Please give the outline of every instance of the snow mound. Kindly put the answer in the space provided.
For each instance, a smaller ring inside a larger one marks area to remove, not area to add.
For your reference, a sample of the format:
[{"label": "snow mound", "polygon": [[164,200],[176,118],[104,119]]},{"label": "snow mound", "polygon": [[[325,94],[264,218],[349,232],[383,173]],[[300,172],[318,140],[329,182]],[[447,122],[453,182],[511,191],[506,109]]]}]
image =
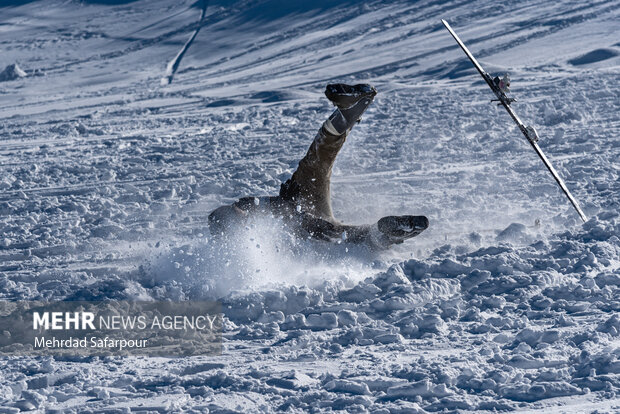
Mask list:
[{"label": "snow mound", "polygon": [[599,48],[591,51],[583,55],[570,60],[568,62],[573,65],[577,66],[581,65],[585,65],[599,62],[613,58],[620,54],[616,49],[608,48]]},{"label": "snow mound", "polygon": [[15,63],[7,66],[0,74],[0,82],[10,81],[25,77],[28,75]]}]

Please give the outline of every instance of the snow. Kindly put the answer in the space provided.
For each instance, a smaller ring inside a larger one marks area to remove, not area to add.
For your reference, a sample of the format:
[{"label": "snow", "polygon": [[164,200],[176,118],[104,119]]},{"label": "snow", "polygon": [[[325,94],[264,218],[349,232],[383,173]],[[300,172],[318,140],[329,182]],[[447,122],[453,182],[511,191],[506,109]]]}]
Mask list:
[{"label": "snow", "polygon": [[0,82],[12,81],[21,78],[28,76],[17,64],[9,64],[0,74]]},{"label": "snow", "polygon": [[[223,355],[182,358],[114,357],[5,357],[0,360],[0,411],[101,412],[153,411],[234,412],[442,412],[618,412],[620,408],[620,185],[618,4],[531,0],[516,3],[443,1],[285,2],[274,0],[204,2],[159,0],[70,2],[16,1],[0,8],[2,67],[14,68],[0,87],[0,293],[2,300],[220,300],[225,321]],[[211,210],[245,196],[273,195],[292,173],[331,108],[321,91],[330,81],[371,82],[380,93],[337,157],[332,184],[334,212],[345,223],[370,223],[387,214],[425,214],[431,227],[419,236],[385,253],[372,253],[360,248],[293,238],[280,221],[258,216],[225,244],[210,236],[206,220]],[[441,23],[446,18],[488,72],[510,72],[516,114],[539,131],[541,146],[589,217],[584,225],[504,110],[489,103],[493,96]]]}]

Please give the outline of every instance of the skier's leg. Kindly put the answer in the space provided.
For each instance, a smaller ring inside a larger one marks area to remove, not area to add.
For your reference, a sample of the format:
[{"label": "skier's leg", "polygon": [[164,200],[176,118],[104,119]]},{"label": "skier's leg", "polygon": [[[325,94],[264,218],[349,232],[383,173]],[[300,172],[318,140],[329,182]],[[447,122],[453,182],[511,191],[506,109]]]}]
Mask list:
[{"label": "skier's leg", "polygon": [[381,250],[389,248],[391,245],[403,243],[403,241],[418,235],[428,227],[429,223],[428,219],[424,216],[390,216],[384,217],[376,223],[372,225],[363,225],[362,226],[337,224],[307,214],[302,216],[301,227],[312,237],[321,240],[334,242],[339,241],[352,244],[365,245],[372,249]]},{"label": "skier's leg", "polygon": [[395,244],[400,244],[410,238],[417,236],[428,227],[428,219],[424,216],[390,216],[382,218],[376,223],[372,225],[356,226],[351,226],[341,225],[342,239],[344,242],[356,244],[365,244],[373,249],[380,250],[386,249]]},{"label": "skier's leg", "polygon": [[367,225],[357,226],[340,224],[320,218],[310,214],[303,213],[300,217],[300,228],[304,230],[309,236],[315,239],[332,242],[336,242],[340,241],[352,243],[364,243],[368,237],[372,225]]},{"label": "skier's leg", "polygon": [[323,124],[313,141],[305,157],[301,160],[297,169],[291,178],[281,186],[280,196],[285,199],[292,200],[301,204],[304,210],[325,220],[334,221],[331,207],[330,194],[330,179],[333,165],[337,155],[345,141],[347,135],[374,98],[376,91],[371,85],[358,85],[352,86],[340,84],[326,86],[326,96],[338,107]]}]

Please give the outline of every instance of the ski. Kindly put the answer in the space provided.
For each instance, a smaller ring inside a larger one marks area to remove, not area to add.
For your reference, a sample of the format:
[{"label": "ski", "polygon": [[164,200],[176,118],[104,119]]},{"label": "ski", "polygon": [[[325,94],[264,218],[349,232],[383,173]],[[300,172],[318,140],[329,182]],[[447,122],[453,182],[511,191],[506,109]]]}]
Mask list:
[{"label": "ski", "polygon": [[509,91],[510,81],[507,74],[501,79],[498,77],[492,78],[490,74],[484,71],[482,67],[451,27],[448,22],[442,19],[443,24],[470,60],[480,74],[484,79],[496,96],[499,104],[503,106],[541,159],[557,183],[569,200],[581,218],[585,222],[587,218],[581,209],[578,203],[566,186],[564,182],[541,149],[538,144],[539,137],[536,131],[533,127],[525,125],[512,109],[511,104],[516,99],[510,98],[505,94]]}]

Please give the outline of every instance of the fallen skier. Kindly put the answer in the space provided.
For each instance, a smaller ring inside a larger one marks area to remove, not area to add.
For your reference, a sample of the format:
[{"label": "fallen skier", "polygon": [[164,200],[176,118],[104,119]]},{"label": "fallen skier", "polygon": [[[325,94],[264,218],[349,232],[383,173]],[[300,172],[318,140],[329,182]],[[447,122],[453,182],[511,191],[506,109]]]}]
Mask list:
[{"label": "fallen skier", "polygon": [[278,196],[266,197],[244,197],[231,205],[219,207],[209,215],[209,225],[211,233],[216,236],[225,235],[235,226],[243,224],[251,214],[261,213],[273,215],[286,221],[298,236],[328,241],[341,241],[347,243],[364,244],[374,249],[384,249],[418,235],[428,227],[428,219],[424,216],[389,216],[381,218],[377,223],[368,225],[347,225],[339,223],[333,216],[330,195],[330,180],[333,164],[350,131],[373,100],[377,92],[374,87],[364,84],[356,85],[333,84],[327,85],[325,93],[327,97],[337,108],[323,124],[305,156],[300,162],[292,177],[282,184]]}]

